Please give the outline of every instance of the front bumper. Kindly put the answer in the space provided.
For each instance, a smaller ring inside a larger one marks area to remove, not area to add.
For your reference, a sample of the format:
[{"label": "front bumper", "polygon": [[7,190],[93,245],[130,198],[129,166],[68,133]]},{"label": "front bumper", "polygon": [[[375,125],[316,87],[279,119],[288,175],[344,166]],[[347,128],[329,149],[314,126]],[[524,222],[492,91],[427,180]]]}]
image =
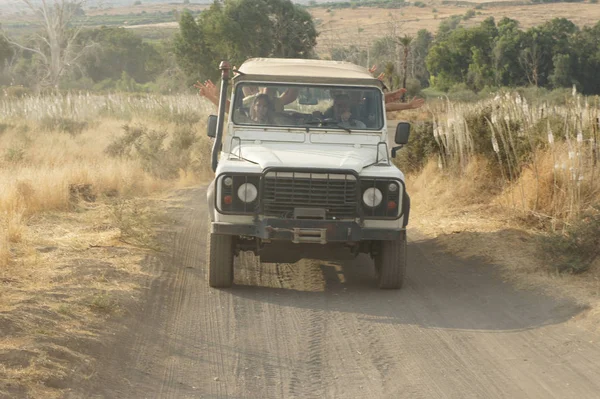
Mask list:
[{"label": "front bumper", "polygon": [[293,219],[289,220],[275,219],[264,219],[253,224],[237,224],[221,222],[212,222],[211,232],[215,234],[257,237],[266,240],[277,240],[290,241],[296,243],[317,243],[324,244],[328,242],[351,242],[371,240],[389,241],[398,239],[405,229],[401,228],[390,229],[376,228],[363,228],[355,221],[303,220]]}]

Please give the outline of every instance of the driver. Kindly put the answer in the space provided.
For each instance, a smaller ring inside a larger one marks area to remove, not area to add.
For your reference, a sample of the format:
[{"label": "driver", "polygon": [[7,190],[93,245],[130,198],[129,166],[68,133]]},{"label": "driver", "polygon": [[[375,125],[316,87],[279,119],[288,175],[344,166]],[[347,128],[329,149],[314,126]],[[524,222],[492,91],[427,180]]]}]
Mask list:
[{"label": "driver", "polygon": [[366,128],[365,123],[353,117],[351,110],[351,100],[349,95],[345,93],[339,93],[334,96],[333,107],[333,118],[338,122],[339,126],[349,128],[362,129]]}]

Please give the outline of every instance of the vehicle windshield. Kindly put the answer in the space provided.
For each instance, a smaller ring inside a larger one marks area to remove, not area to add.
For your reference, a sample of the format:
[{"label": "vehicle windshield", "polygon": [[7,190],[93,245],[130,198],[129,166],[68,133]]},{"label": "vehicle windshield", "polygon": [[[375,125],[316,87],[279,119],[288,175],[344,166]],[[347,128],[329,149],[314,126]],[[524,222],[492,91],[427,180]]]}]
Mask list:
[{"label": "vehicle windshield", "polygon": [[380,130],[383,126],[383,115],[381,91],[376,87],[319,86],[315,85],[285,85],[262,83],[241,83],[237,85],[235,95],[232,118],[234,123],[240,125],[253,125],[316,128],[325,128],[329,130]]}]

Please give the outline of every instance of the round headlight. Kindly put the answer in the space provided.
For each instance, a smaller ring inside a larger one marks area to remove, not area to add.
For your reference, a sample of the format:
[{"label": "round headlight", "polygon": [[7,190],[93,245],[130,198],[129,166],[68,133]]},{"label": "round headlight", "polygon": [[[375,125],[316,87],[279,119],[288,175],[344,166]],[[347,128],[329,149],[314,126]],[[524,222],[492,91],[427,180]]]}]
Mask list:
[{"label": "round headlight", "polygon": [[398,185],[394,183],[390,183],[388,187],[388,190],[391,192],[396,192],[398,189]]},{"label": "round headlight", "polygon": [[363,201],[368,207],[372,207],[372,208],[376,207],[381,204],[383,196],[381,191],[378,189],[374,187],[369,187],[371,188],[366,189],[363,194]]},{"label": "round headlight", "polygon": [[237,193],[240,200],[246,203],[248,203],[252,202],[257,198],[258,192],[256,186],[250,183],[243,183],[238,189]]},{"label": "round headlight", "polygon": [[230,177],[225,177],[223,181],[223,184],[228,187],[230,187],[232,185],[233,181],[234,180]]}]

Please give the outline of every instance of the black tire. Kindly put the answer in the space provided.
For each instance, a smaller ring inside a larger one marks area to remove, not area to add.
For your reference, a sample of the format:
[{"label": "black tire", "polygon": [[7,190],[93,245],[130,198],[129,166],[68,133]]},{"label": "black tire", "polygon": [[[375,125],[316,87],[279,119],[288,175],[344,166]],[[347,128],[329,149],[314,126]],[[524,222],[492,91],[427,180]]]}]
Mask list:
[{"label": "black tire", "polygon": [[384,289],[400,289],[403,285],[406,273],[407,259],[407,242],[406,233],[404,230],[398,240],[392,241],[381,241],[379,250],[375,257],[375,266],[379,288]]},{"label": "black tire", "polygon": [[234,237],[229,235],[222,235],[210,233],[209,236],[208,254],[209,272],[209,286],[216,288],[228,288],[232,286],[234,277],[234,245]]}]

